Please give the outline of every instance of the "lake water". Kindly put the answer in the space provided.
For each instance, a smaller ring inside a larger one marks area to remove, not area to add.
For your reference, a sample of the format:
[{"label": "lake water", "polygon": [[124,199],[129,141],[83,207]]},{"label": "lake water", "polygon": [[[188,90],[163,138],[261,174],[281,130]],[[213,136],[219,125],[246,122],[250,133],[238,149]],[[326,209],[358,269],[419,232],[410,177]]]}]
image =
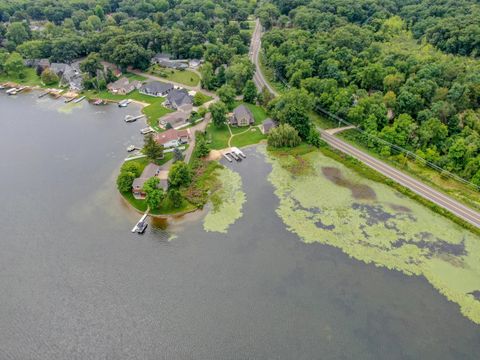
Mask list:
[{"label": "lake water", "polygon": [[115,188],[115,177],[130,144],[141,144],[140,129],[145,123],[124,124],[123,117],[138,111],[133,104],[124,110],[115,106],[97,107],[85,103],[66,105],[60,100],[38,99],[34,93],[10,97],[0,93],[0,150],[3,157],[0,166],[0,359],[362,359],[478,359],[480,351],[480,328],[461,315],[457,305],[448,301],[422,278],[406,276],[354,260],[332,247],[319,244],[305,244],[295,235],[285,230],[285,226],[275,212],[279,202],[266,178],[271,168],[262,155],[253,148],[246,150],[248,159],[242,163],[229,165],[242,176],[246,199],[242,218],[232,225],[227,235],[205,232],[199,215],[175,224],[166,230],[152,226],[143,237],[129,232],[139,215],[124,205]]}]

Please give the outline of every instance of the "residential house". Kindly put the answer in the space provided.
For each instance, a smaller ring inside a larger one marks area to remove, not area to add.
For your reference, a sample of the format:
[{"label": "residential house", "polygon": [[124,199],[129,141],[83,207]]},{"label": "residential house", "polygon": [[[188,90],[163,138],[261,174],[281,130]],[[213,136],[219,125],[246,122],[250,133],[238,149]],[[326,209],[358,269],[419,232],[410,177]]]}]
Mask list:
[{"label": "residential house", "polygon": [[170,54],[163,53],[159,53],[154,56],[151,61],[153,64],[157,64],[162,67],[167,68],[180,70],[184,70],[188,68],[188,65],[186,60],[172,60]]},{"label": "residential house", "polygon": [[176,110],[184,105],[193,105],[193,97],[189,94],[187,90],[183,89],[174,89],[168,93],[166,100],[164,103],[165,106],[172,109]]},{"label": "residential house", "polygon": [[183,130],[170,129],[160,133],[155,134],[155,141],[159,144],[163,145],[165,148],[169,148],[176,147],[189,142],[190,140],[190,133],[189,129]]},{"label": "residential house", "polygon": [[122,77],[116,81],[107,85],[107,87],[110,92],[114,94],[119,94],[124,95],[128,94],[136,89],[139,89],[142,85],[143,84],[139,81],[135,80],[131,82],[128,78],[124,77]]},{"label": "residential house", "polygon": [[241,127],[246,126],[253,125],[254,123],[254,118],[252,112],[246,106],[242,104],[235,108],[230,118],[230,125],[239,126]]},{"label": "residential house", "polygon": [[71,90],[79,91],[83,89],[83,81],[78,64],[79,63],[70,65],[65,63],[52,63],[49,68],[60,78],[59,82],[60,86],[69,86]]},{"label": "residential house", "polygon": [[277,125],[275,121],[270,118],[268,118],[264,120],[261,126],[261,132],[264,134],[268,134],[273,127],[274,129]]},{"label": "residential house", "polygon": [[169,92],[173,90],[174,86],[171,84],[158,81],[152,81],[141,86],[139,91],[144,94],[152,96],[160,97],[161,96],[167,96]]},{"label": "residential house", "polygon": [[162,117],[159,122],[160,127],[166,129],[168,124],[170,124],[171,128],[175,129],[186,125],[190,116],[191,111],[176,111],[176,112],[168,114]]},{"label": "residential house", "polygon": [[133,182],[132,187],[132,191],[135,198],[139,199],[144,198],[146,194],[145,194],[143,190],[143,186],[147,180],[158,175],[161,169],[160,167],[152,163],[149,163],[144,169],[142,173],[139,178],[136,178]]}]

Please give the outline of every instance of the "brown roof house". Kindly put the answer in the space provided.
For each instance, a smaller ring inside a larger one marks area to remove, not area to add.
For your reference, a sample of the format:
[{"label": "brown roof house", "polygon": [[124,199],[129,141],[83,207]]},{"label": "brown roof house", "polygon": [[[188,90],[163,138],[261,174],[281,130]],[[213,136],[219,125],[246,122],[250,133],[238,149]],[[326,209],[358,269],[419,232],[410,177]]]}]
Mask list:
[{"label": "brown roof house", "polygon": [[143,199],[146,195],[143,190],[143,186],[147,180],[158,175],[161,169],[160,167],[152,163],[149,163],[144,169],[140,177],[135,179],[132,185],[132,191],[135,198],[139,199]]},{"label": "brown roof house", "polygon": [[189,129],[181,130],[170,129],[160,133],[155,134],[155,141],[159,144],[163,145],[165,148],[169,148],[176,147],[189,142],[190,140],[190,133]]},{"label": "brown roof house", "polygon": [[254,123],[254,118],[252,112],[246,106],[242,104],[235,108],[231,117],[230,118],[230,125],[240,126],[246,126],[253,125]]},{"label": "brown roof house", "polygon": [[107,85],[108,90],[112,93],[115,94],[119,94],[124,95],[128,94],[133,91],[140,88],[143,84],[139,81],[135,80],[131,82],[128,78],[124,77],[122,77],[116,81]]}]

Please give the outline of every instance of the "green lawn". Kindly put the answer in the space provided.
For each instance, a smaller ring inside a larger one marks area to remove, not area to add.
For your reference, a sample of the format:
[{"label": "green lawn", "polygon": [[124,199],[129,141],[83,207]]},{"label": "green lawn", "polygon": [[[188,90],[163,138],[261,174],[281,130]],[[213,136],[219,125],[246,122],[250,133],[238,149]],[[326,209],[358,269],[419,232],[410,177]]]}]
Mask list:
[{"label": "green lawn", "polygon": [[210,123],[206,129],[207,133],[207,141],[210,141],[210,148],[215,150],[226,148],[228,145],[228,141],[230,134],[226,125],[218,129],[213,123]]},{"label": "green lawn", "polygon": [[127,72],[122,75],[124,76],[131,80],[135,80],[143,82],[144,81],[149,80],[145,77],[144,76],[129,72]]},{"label": "green lawn", "polygon": [[262,134],[259,128],[257,127],[252,127],[248,132],[235,136],[232,138],[231,145],[237,147],[243,147],[249,145],[258,143],[262,140],[266,139],[267,137],[266,135]]},{"label": "green lawn", "polygon": [[159,126],[158,122],[159,118],[173,111],[173,110],[167,108],[163,106],[162,106],[160,102],[149,105],[143,108],[142,111],[147,117],[147,123],[154,129],[158,132],[163,131]]},{"label": "green lawn", "polygon": [[[37,76],[36,72],[37,71],[33,68],[26,67],[24,70],[24,76],[25,77],[21,78],[14,76],[10,76],[6,74],[0,74],[0,81],[1,83],[6,82],[12,82],[17,83],[23,85],[34,86],[38,86],[45,87],[42,82],[40,77]],[[52,88],[56,85],[51,85]]]},{"label": "green lawn", "polygon": [[189,86],[197,86],[200,81],[200,77],[196,73],[189,70],[180,70],[164,68],[157,65],[153,65],[148,71],[152,74],[164,78],[168,80]]}]

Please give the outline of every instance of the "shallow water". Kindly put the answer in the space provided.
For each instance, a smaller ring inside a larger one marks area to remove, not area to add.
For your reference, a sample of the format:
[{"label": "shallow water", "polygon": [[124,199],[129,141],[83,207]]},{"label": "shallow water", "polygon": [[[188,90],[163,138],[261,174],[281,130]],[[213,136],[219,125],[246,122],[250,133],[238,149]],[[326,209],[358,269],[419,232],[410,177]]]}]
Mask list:
[{"label": "shallow water", "polygon": [[0,359],[295,359],[476,359],[480,350],[480,328],[461,315],[457,305],[448,301],[421,277],[410,277],[352,259],[336,248],[316,243],[306,244],[288,230],[276,213],[279,203],[272,186],[266,179],[271,169],[261,153],[248,148],[246,161],[228,165],[240,174],[246,198],[240,219],[230,225],[227,234],[204,231],[201,213],[180,221],[164,230],[164,222],[149,228],[143,237],[129,232],[139,215],[126,207],[115,191],[114,180],[128,145],[142,143],[138,131],[144,123],[125,124],[122,118],[134,108],[120,109],[114,106],[99,108],[84,103],[67,113],[58,111],[64,104],[47,98],[38,101],[33,94],[11,97],[0,94],[0,149],[4,157],[0,164],[0,227],[2,231],[0,242]]}]

